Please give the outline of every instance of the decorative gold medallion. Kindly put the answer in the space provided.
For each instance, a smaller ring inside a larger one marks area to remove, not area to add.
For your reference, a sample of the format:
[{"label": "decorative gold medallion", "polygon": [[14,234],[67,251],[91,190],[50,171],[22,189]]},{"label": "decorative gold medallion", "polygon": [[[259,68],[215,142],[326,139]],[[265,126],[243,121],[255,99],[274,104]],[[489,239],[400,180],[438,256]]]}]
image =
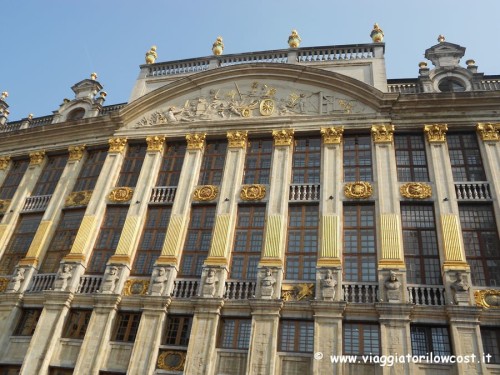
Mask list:
[{"label": "decorative gold medallion", "polygon": [[186,359],[186,352],[169,350],[170,351],[161,351],[161,352],[158,358],[157,364],[157,368],[170,371],[183,371]]},{"label": "decorative gold medallion", "polygon": [[164,136],[150,136],[146,137],[147,146],[147,150],[150,151],[160,151],[160,153],[163,149],[166,137]]},{"label": "decorative gold medallion", "polygon": [[108,140],[109,146],[109,152],[112,153],[119,153],[123,152],[127,143],[127,139],[125,138],[112,138]]},{"label": "decorative gold medallion", "polygon": [[349,183],[345,185],[344,189],[344,193],[347,198],[352,198],[356,199],[369,198],[372,194],[372,187],[370,183],[366,182],[355,182],[353,183]]},{"label": "decorative gold medallion", "polygon": [[84,206],[88,204],[92,195],[93,191],[89,190],[85,190],[87,191],[81,191],[73,192],[66,197],[65,205],[66,207],[73,206]]},{"label": "decorative gold medallion", "polygon": [[228,147],[237,148],[245,148],[247,143],[247,136],[248,132],[246,131],[228,131],[227,134],[228,143]]},{"label": "decorative gold medallion", "polygon": [[476,127],[477,132],[480,136],[483,141],[499,141],[500,139],[500,123],[493,124],[491,123],[478,123]]},{"label": "decorative gold medallion", "polygon": [[281,297],[284,301],[295,301],[308,300],[314,297],[314,283],[305,284],[307,283],[303,283],[299,284],[282,284]]},{"label": "decorative gold medallion", "polygon": [[131,200],[133,195],[134,189],[127,187],[120,187],[113,189],[108,196],[108,199],[113,202],[125,202]]},{"label": "decorative gold medallion", "polygon": [[291,145],[293,140],[294,130],[292,129],[284,129],[280,130],[275,130],[271,133],[274,139],[274,145],[277,146],[287,146]]},{"label": "decorative gold medallion", "polygon": [[40,165],[43,161],[45,157],[45,151],[39,151],[35,152],[29,153],[30,161],[30,165]]},{"label": "decorative gold medallion", "polygon": [[406,183],[400,187],[400,192],[403,197],[414,199],[424,199],[432,197],[432,189],[430,185],[423,183]]},{"label": "decorative gold medallion", "polygon": [[442,143],[446,141],[446,133],[448,129],[447,124],[435,124],[431,125],[425,125],[424,128],[424,132],[427,136],[428,142],[431,143]]},{"label": "decorative gold medallion", "polygon": [[195,190],[193,194],[193,199],[196,201],[209,201],[213,200],[217,197],[218,193],[218,187],[213,185],[205,185],[201,186],[198,186]]},{"label": "decorative gold medallion", "polygon": [[6,170],[9,165],[11,159],[10,156],[3,156],[5,157],[0,157],[0,170]]},{"label": "decorative gold medallion", "polygon": [[251,185],[243,185],[240,194],[240,198],[245,201],[255,201],[262,200],[266,195],[266,186],[264,185],[257,184],[253,184]]},{"label": "decorative gold medallion", "polygon": [[323,139],[323,143],[326,144],[340,144],[342,141],[343,134],[344,128],[343,126],[339,126],[337,127],[321,128],[321,134]]},{"label": "decorative gold medallion", "polygon": [[149,287],[150,281],[148,280],[134,279],[130,279],[128,280],[127,280],[124,286],[123,294],[126,296],[137,295],[145,295]]},{"label": "decorative gold medallion", "polygon": [[500,290],[477,290],[474,294],[476,305],[486,308],[493,308],[497,309],[500,308]]},{"label": "decorative gold medallion", "polygon": [[259,106],[260,114],[263,116],[270,116],[272,115],[274,111],[275,105],[274,101],[271,99],[265,99],[260,102],[260,108]]},{"label": "decorative gold medallion", "polygon": [[187,149],[190,150],[202,150],[204,147],[205,143],[206,133],[196,133],[192,134],[188,134],[186,135],[187,145]]},{"label": "decorative gold medallion", "polygon": [[372,135],[374,143],[390,143],[393,141],[394,129],[394,125],[373,125],[371,128]]}]

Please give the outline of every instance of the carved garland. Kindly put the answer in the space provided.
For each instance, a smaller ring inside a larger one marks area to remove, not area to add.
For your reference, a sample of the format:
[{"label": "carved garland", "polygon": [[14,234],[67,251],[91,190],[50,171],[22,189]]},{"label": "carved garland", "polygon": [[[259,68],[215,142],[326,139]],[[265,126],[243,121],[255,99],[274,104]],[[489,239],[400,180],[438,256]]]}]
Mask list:
[{"label": "carved garland", "polygon": [[213,185],[206,185],[202,186],[198,186],[195,190],[193,194],[193,199],[196,201],[209,201],[213,200],[217,197],[218,193],[218,187]]},{"label": "carved garland", "polygon": [[128,280],[127,280],[124,286],[123,294],[126,296],[137,295],[145,295],[149,287],[150,281],[148,280],[134,279],[130,279]]},{"label": "carved garland", "polygon": [[342,141],[343,134],[344,128],[343,126],[338,126],[340,127],[321,128],[321,134],[323,139],[323,143],[326,144],[340,144]]},{"label": "carved garland", "polygon": [[65,204],[66,207],[75,206],[84,206],[88,204],[92,195],[93,191],[91,190],[88,190],[84,191],[71,192],[66,199]]},{"label": "carved garland", "polygon": [[428,142],[431,143],[444,143],[446,140],[446,133],[448,129],[447,125],[445,124],[434,124],[432,125],[425,125],[424,130],[424,132],[427,136]]},{"label": "carved garland", "polygon": [[477,290],[474,294],[476,305],[486,308],[493,308],[497,309],[500,308],[500,290]]},{"label": "carved garland", "polygon": [[43,161],[45,157],[45,151],[37,151],[39,152],[35,152],[29,153],[30,161],[30,165],[40,165]]},{"label": "carved garland", "polygon": [[114,189],[109,193],[108,198],[110,201],[115,202],[125,202],[130,201],[133,195],[134,189],[127,187],[119,187]]},{"label": "carved garland", "polygon": [[10,156],[6,156],[4,157],[0,157],[0,170],[6,170],[9,165],[11,159]]},{"label": "carved garland", "polygon": [[188,134],[186,135],[187,147],[188,150],[202,150],[204,147],[206,135],[206,133],[195,133],[193,134]]},{"label": "carved garland", "polygon": [[400,187],[400,192],[403,197],[414,199],[424,199],[432,197],[432,188],[430,185],[423,183],[406,183]]},{"label": "carved garland", "polygon": [[82,159],[85,148],[85,145],[82,145],[78,146],[69,146],[68,150],[69,152],[69,160],[72,161],[77,161]]},{"label": "carved garland", "polygon": [[499,141],[500,139],[500,123],[493,124],[491,123],[478,123],[476,127],[476,131],[480,136],[483,141]]},{"label": "carved garland", "polygon": [[150,136],[146,137],[147,146],[147,150],[150,151],[160,151],[160,153],[163,149],[166,137],[164,136]]},{"label": "carved garland", "polygon": [[240,194],[240,198],[245,201],[255,201],[262,200],[266,195],[266,185],[254,184],[252,185],[243,185]]},{"label": "carved garland", "polygon": [[291,145],[293,140],[294,130],[292,129],[284,129],[280,130],[275,130],[271,133],[274,139],[274,145],[277,146],[287,146]]},{"label": "carved garland", "polygon": [[344,193],[347,198],[360,199],[365,198],[369,198],[372,194],[372,189],[373,191],[371,184],[367,182],[356,182],[352,183],[349,183],[345,185],[344,189]]},{"label": "carved garland", "polygon": [[227,132],[228,146],[228,147],[237,148],[245,148],[247,144],[247,138],[248,132],[246,131],[237,131],[231,132]]}]

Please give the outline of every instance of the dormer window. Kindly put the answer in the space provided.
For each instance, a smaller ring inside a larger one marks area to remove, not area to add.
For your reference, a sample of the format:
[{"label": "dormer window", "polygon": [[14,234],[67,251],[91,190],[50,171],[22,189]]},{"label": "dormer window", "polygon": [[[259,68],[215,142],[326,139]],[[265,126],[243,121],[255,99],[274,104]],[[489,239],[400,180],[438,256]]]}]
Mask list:
[{"label": "dormer window", "polygon": [[67,120],[79,120],[83,118],[85,114],[85,109],[83,108],[76,108],[69,113],[67,117]]},{"label": "dormer window", "polygon": [[462,92],[466,91],[465,85],[460,81],[456,79],[452,78],[443,78],[439,83],[438,87],[441,92]]}]

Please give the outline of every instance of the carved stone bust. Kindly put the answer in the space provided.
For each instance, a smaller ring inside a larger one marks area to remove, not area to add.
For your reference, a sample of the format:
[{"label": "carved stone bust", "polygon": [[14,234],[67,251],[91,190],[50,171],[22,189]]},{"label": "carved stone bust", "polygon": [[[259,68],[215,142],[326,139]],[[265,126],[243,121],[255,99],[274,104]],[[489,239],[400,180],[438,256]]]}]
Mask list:
[{"label": "carved stone bust", "polygon": [[325,273],[324,277],[321,281],[321,287],[322,287],[321,291],[323,300],[329,300],[333,301],[335,297],[337,281],[335,279],[333,273],[329,268]]},{"label": "carved stone bust", "polygon": [[216,275],[216,273],[215,269],[211,268],[209,269],[208,270],[207,275],[204,281],[202,292],[203,297],[212,297],[215,295],[216,289],[216,285],[219,281]]},{"label": "carved stone bust", "polygon": [[105,294],[111,294],[115,292],[116,285],[119,278],[119,271],[118,267],[114,266],[111,266],[108,270],[108,271],[105,275],[102,286],[102,293]]},{"label": "carved stone bust", "polygon": [[276,283],[276,280],[272,274],[272,270],[269,268],[265,268],[264,271],[264,276],[261,281],[261,298],[268,299],[269,299],[273,298],[274,292],[274,287]]},{"label": "carved stone bust", "polygon": [[151,295],[158,296],[160,296],[164,294],[165,290],[165,284],[168,278],[166,271],[164,267],[161,267],[155,270],[156,275],[153,278],[151,288]]},{"label": "carved stone bust", "polygon": [[389,276],[387,279],[384,284],[385,289],[386,291],[387,301],[391,303],[395,303],[400,302],[402,301],[401,296],[401,283],[398,279],[396,272],[392,271],[391,270]]}]

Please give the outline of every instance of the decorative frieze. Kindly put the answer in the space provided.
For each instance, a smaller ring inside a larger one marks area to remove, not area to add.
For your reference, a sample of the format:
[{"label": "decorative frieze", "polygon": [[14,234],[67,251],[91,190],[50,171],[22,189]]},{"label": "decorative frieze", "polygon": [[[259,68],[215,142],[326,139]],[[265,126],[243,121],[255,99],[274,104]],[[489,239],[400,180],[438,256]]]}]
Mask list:
[{"label": "decorative frieze", "polygon": [[77,146],[69,146],[68,150],[69,152],[69,159],[67,160],[73,161],[77,161],[82,159],[84,151],[85,151],[85,145],[81,145]]},{"label": "decorative frieze", "polygon": [[373,190],[371,184],[368,182],[356,182],[352,183],[345,184],[344,190],[344,194],[347,198],[358,199],[369,198],[372,194]]},{"label": "decorative frieze", "polygon": [[194,133],[192,134],[188,134],[186,135],[187,147],[188,150],[202,150],[204,147],[205,143],[206,133]]},{"label": "decorative frieze", "polygon": [[150,151],[159,151],[159,152],[163,151],[163,149],[165,142],[166,137],[164,136],[150,136],[146,137],[147,146],[147,150]]},{"label": "decorative frieze", "polygon": [[66,199],[65,204],[66,207],[79,206],[84,206],[88,204],[92,195],[93,191],[91,190],[88,190],[84,191],[79,191],[70,193]]},{"label": "decorative frieze", "polygon": [[343,134],[344,128],[343,126],[339,126],[337,127],[321,128],[321,134],[323,139],[323,143],[326,144],[340,144],[342,141]]},{"label": "decorative frieze", "polygon": [[149,280],[137,279],[128,279],[125,284],[123,291],[123,295],[127,296],[138,295],[144,295],[147,293],[149,286],[150,282]]},{"label": "decorative frieze", "polygon": [[130,201],[133,195],[134,189],[127,187],[119,187],[114,189],[109,193],[108,198],[111,202],[125,202]]},{"label": "decorative frieze", "polygon": [[109,152],[112,153],[121,153],[123,152],[125,148],[127,143],[127,139],[125,138],[120,138],[116,137],[118,138],[113,138],[109,139],[108,144],[109,142]]},{"label": "decorative frieze", "polygon": [[403,197],[413,199],[424,199],[432,197],[432,188],[429,184],[421,183],[405,183],[400,188],[400,192]]},{"label": "decorative frieze", "polygon": [[486,308],[486,309],[493,308],[497,309],[500,308],[500,290],[477,290],[474,294],[476,305]]},{"label": "decorative frieze", "polygon": [[30,161],[30,165],[40,165],[43,161],[45,157],[45,151],[36,151],[38,152],[33,152],[29,153]]},{"label": "decorative frieze", "polygon": [[213,200],[217,197],[218,193],[218,187],[213,185],[205,185],[201,186],[198,186],[195,190],[193,194],[193,199],[196,201],[209,201]]},{"label": "decorative frieze", "polygon": [[228,147],[237,148],[246,148],[247,143],[248,133],[247,131],[228,131],[227,134],[228,143]]},{"label": "decorative frieze", "polygon": [[483,141],[499,141],[500,139],[500,123],[493,124],[491,123],[478,123],[476,127],[476,131],[480,136]]},{"label": "decorative frieze", "polygon": [[393,142],[394,130],[394,125],[373,125],[371,128],[372,136],[374,144],[375,143],[391,143]]},{"label": "decorative frieze", "polygon": [[11,159],[10,156],[3,156],[5,157],[0,157],[0,170],[6,170],[8,167]]},{"label": "decorative frieze", "polygon": [[292,144],[294,132],[294,129],[284,129],[280,130],[275,130],[271,133],[274,139],[274,145],[277,146],[289,146]]},{"label": "decorative frieze", "polygon": [[266,195],[266,185],[254,184],[252,185],[243,185],[241,189],[240,196],[240,198],[244,201],[258,201],[263,199]]},{"label": "decorative frieze", "polygon": [[446,142],[446,133],[448,129],[448,128],[447,124],[434,124],[432,125],[425,125],[424,128],[424,133],[426,134],[428,142],[431,143],[442,143]]}]

